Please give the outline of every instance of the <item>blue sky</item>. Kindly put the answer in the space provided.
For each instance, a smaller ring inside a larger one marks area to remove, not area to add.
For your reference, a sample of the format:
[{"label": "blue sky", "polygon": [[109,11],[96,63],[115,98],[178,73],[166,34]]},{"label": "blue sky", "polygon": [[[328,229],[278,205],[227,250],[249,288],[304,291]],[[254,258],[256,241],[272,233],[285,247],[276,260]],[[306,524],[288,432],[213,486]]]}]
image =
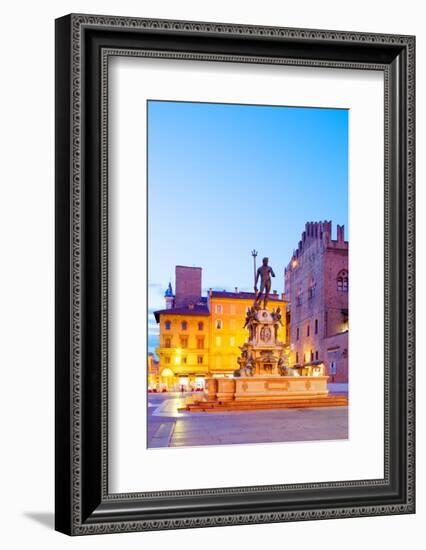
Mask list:
[{"label": "blue sky", "polygon": [[348,236],[348,110],[338,109],[148,101],[148,200],[149,342],[150,352],[157,344],[157,330],[151,311],[164,307],[163,293],[170,279],[174,287],[174,269],[177,264],[203,267],[203,288],[252,290],[253,283],[251,250],[255,248],[259,253],[258,259],[268,256],[276,274],[272,287],[279,292],[283,291],[283,272],[299,240],[306,221],[333,220],[333,237],[338,224],[344,224]]}]

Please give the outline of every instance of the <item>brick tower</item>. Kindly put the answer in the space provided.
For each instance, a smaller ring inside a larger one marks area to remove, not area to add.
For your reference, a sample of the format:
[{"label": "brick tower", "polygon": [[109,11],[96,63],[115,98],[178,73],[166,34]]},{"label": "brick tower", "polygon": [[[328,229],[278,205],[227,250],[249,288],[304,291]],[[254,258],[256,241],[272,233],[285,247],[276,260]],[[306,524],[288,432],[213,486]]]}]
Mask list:
[{"label": "brick tower", "polygon": [[290,366],[301,374],[321,372],[330,376],[330,382],[348,382],[348,297],[349,283],[348,260],[349,243],[344,239],[344,226],[337,225],[337,238],[332,240],[332,221],[307,222],[301,238],[285,271],[285,290],[288,306],[290,321]]}]

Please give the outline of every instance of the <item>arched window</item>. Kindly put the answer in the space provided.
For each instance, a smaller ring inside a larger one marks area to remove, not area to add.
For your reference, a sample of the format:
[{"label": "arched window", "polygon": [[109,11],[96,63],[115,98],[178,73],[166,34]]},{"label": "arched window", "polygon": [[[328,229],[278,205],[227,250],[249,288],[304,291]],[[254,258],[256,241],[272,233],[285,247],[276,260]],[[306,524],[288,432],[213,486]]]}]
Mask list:
[{"label": "arched window", "polygon": [[187,330],[187,323],[186,321],[182,321],[181,326],[182,330]]},{"label": "arched window", "polygon": [[202,331],[204,328],[204,323],[202,322],[198,322],[198,330]]},{"label": "arched window", "polygon": [[341,270],[343,271],[340,271],[337,277],[337,290],[340,292],[348,292],[348,272],[345,270]]},{"label": "arched window", "polygon": [[222,321],[221,319],[217,319],[216,321],[216,325],[215,325],[218,330],[222,329]]},{"label": "arched window", "polygon": [[312,299],[316,294],[316,283],[315,279],[311,276],[308,288],[308,299]]},{"label": "arched window", "polygon": [[166,330],[170,330],[171,328],[171,322],[172,321],[169,320],[165,321],[165,328]]}]

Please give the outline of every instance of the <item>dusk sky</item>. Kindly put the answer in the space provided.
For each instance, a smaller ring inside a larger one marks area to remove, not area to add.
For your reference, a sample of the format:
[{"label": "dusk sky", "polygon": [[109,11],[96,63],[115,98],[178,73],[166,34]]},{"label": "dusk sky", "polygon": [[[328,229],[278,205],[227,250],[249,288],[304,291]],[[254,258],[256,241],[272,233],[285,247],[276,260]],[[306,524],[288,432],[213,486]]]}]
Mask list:
[{"label": "dusk sky", "polygon": [[199,266],[203,268],[203,293],[209,288],[232,290],[236,287],[250,292],[253,288],[252,248],[258,250],[258,266],[263,256],[268,256],[276,275],[272,287],[281,293],[284,289],[283,273],[308,221],[332,220],[334,239],[337,224],[344,224],[348,239],[348,110],[334,109],[148,101],[148,192],[149,352],[157,345],[158,328],[151,311],[164,308],[164,292],[169,282],[175,287],[174,276],[175,265]]}]

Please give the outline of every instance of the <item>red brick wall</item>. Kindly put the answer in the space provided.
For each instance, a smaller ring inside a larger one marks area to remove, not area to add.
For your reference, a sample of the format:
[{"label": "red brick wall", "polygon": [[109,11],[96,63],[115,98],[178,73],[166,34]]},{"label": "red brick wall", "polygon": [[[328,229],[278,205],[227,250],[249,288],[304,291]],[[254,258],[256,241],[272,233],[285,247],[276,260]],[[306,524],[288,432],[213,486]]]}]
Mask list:
[{"label": "red brick wall", "polygon": [[[327,338],[323,340],[324,350],[324,356],[325,358],[324,362],[326,369],[326,374],[330,376],[330,382],[341,383],[348,383],[348,359],[349,355],[348,340],[348,332],[344,332]],[[336,374],[331,376],[330,372],[330,366],[332,361],[334,361],[336,365]]]},{"label": "red brick wall", "polygon": [[[342,310],[348,310],[348,292],[338,292],[337,277],[342,268],[348,271],[348,242],[344,240],[344,228],[338,225],[337,239],[332,241],[332,227],[331,222],[306,223],[305,230],[285,274],[285,287],[286,297],[290,302],[290,365],[307,363],[311,362],[311,349],[314,353],[314,359],[322,361],[327,369],[330,361],[336,359],[338,354],[342,355],[337,362],[336,382],[346,382],[348,374],[348,333],[342,334],[344,316]],[[328,347],[337,345],[338,340],[340,352],[333,352],[329,358]],[[315,289],[314,295],[308,291],[313,281]],[[318,320],[318,333],[315,335],[315,320]],[[308,324],[310,329],[308,337],[307,330]],[[299,341],[296,337],[299,328]]]}]

